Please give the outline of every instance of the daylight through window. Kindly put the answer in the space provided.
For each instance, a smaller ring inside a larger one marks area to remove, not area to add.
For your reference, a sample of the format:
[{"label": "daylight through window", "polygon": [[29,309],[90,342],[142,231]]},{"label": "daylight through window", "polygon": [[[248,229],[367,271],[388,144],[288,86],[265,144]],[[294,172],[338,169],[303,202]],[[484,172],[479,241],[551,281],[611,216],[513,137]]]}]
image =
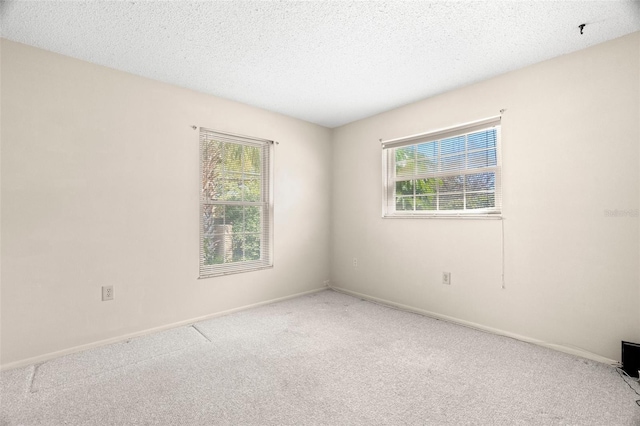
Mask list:
[{"label": "daylight through window", "polygon": [[500,118],[496,117],[452,128],[410,137],[382,142],[384,175],[385,179],[383,191],[383,217],[450,216],[500,216],[501,206]]},{"label": "daylight through window", "polygon": [[271,141],[231,135],[200,128],[200,158],[201,180],[200,209],[200,278],[204,277],[255,270],[272,266],[271,252],[272,242],[271,162],[273,145]]}]

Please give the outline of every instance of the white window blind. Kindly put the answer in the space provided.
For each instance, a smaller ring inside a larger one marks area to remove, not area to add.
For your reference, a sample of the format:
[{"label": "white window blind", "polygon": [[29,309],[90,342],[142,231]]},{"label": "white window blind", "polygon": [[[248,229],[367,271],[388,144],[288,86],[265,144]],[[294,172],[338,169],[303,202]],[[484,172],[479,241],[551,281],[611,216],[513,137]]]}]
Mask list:
[{"label": "white window blind", "polygon": [[436,131],[382,142],[383,166],[383,217],[421,217],[474,216],[499,217],[502,208],[501,183],[500,126],[500,116]]},{"label": "white window blind", "polygon": [[245,272],[272,266],[273,215],[272,188],[271,182],[273,141],[252,138],[228,134],[200,128],[200,166],[201,184],[200,207],[200,249],[199,270],[200,278],[233,273]]}]

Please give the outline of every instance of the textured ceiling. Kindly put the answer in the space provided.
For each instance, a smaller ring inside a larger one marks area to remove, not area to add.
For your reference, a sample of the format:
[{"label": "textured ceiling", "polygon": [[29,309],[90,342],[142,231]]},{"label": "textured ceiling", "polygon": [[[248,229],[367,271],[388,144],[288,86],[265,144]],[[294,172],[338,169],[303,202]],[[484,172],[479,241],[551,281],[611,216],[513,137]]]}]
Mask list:
[{"label": "textured ceiling", "polygon": [[[143,1],[3,1],[0,5],[2,37],[102,65],[260,107],[330,127],[334,127],[503,73],[640,30],[640,1],[603,1],[385,1],[377,2],[355,1],[280,2],[188,1],[157,2]],[[577,26],[587,23],[582,36]]]}]

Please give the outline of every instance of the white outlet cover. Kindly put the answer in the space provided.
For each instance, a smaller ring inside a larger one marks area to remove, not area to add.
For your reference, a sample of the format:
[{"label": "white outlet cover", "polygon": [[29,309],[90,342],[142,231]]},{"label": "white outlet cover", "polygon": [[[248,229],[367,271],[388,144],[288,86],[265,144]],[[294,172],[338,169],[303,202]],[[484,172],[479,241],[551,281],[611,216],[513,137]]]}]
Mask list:
[{"label": "white outlet cover", "polygon": [[449,272],[443,272],[442,279],[443,284],[448,285],[452,284],[451,283],[451,273]]},{"label": "white outlet cover", "polygon": [[108,301],[113,300],[113,286],[103,286],[102,289],[102,301]]}]

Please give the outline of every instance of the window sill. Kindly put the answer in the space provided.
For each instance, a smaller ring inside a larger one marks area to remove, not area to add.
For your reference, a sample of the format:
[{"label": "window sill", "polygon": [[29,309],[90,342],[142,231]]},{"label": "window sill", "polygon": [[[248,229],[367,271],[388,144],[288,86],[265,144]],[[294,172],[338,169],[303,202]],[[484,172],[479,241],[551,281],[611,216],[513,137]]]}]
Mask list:
[{"label": "window sill", "polygon": [[269,269],[273,268],[273,264],[267,264],[259,262],[256,262],[250,266],[245,264],[244,263],[243,267],[228,268],[224,269],[220,268],[220,270],[216,271],[212,271],[199,275],[198,279],[205,279],[235,274],[242,273],[252,272],[265,269]]},{"label": "window sill", "polygon": [[391,214],[381,216],[384,219],[451,219],[474,220],[503,220],[502,214],[496,213],[490,214]]}]

